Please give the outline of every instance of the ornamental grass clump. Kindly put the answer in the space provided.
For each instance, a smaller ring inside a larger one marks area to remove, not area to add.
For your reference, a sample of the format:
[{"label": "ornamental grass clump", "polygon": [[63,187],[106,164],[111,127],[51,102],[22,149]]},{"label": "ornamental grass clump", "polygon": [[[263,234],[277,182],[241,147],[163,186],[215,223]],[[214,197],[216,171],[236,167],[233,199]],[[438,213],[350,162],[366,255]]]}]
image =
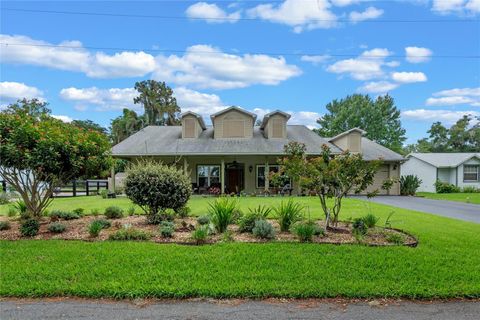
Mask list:
[{"label": "ornamental grass clump", "polygon": [[240,217],[238,221],[239,229],[240,232],[252,232],[253,229],[255,225],[255,221],[258,220],[265,220],[268,216],[271,213],[272,209],[264,205],[259,205],[258,207],[254,208],[248,208],[249,212],[241,217]]},{"label": "ornamental grass clump", "polygon": [[172,238],[175,231],[175,225],[173,222],[169,221],[163,221],[160,226],[160,230],[159,228],[160,233],[163,238]]},{"label": "ornamental grass clump", "polygon": [[104,214],[106,218],[111,219],[119,219],[123,217],[123,209],[119,208],[121,207],[113,206],[111,206],[106,208]]},{"label": "ornamental grass clump", "polygon": [[62,223],[58,222],[53,222],[48,225],[48,230],[53,233],[62,233],[66,231],[66,225]]},{"label": "ornamental grass clump", "polygon": [[129,166],[126,171],[125,186],[125,193],[130,200],[141,208],[147,214],[147,222],[158,224],[165,219],[162,215],[168,210],[172,210],[175,212],[181,211],[186,205],[191,195],[192,191],[190,177],[181,170],[172,165],[170,166],[159,163],[153,161],[143,160]]},{"label": "ornamental grass clump", "polygon": [[209,203],[209,213],[211,222],[219,233],[222,233],[227,230],[228,225],[234,222],[236,215],[238,211],[238,201],[233,198],[222,197],[217,199],[213,202]]},{"label": "ornamental grass clump", "polygon": [[294,223],[301,220],[303,217],[303,211],[304,207],[299,203],[291,199],[285,201],[281,201],[280,205],[274,208],[275,215],[278,221],[280,226],[280,230],[283,232],[287,232]]},{"label": "ornamental grass clump", "polygon": [[296,235],[300,242],[312,242],[313,240],[313,236],[323,235],[324,234],[324,230],[313,221],[303,221],[305,222],[300,222],[293,225],[291,229],[295,235]]},{"label": "ornamental grass clump", "polygon": [[122,241],[130,240],[137,241],[141,241],[148,240],[152,237],[151,236],[150,234],[142,230],[134,228],[129,225],[124,225],[123,228],[122,228],[118,230],[114,233],[110,234],[109,239],[109,240]]},{"label": "ornamental grass clump", "polygon": [[192,232],[191,236],[192,240],[194,240],[197,245],[205,243],[210,233],[210,230],[208,225],[201,225]]},{"label": "ornamental grass clump", "polygon": [[10,222],[8,221],[0,221],[0,231],[7,230],[9,230],[11,227]]},{"label": "ornamental grass clump", "polygon": [[377,223],[379,219],[374,215],[370,213],[366,215],[361,218],[362,219],[364,223],[367,228],[374,228]]}]

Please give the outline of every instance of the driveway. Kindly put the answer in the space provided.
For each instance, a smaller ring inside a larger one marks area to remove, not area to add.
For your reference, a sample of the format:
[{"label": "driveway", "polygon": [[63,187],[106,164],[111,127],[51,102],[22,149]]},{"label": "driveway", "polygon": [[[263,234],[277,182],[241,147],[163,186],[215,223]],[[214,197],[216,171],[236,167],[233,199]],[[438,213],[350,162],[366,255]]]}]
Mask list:
[{"label": "driveway", "polygon": [[35,319],[49,319],[53,320],[62,319],[94,319],[98,320],[123,319],[237,319],[274,319],[278,320],[289,319],[328,319],[371,320],[375,319],[404,320],[410,319],[423,320],[429,319],[442,320],[452,319],[463,320],[477,319],[480,312],[480,303],[469,301],[455,301],[413,302],[391,301],[353,302],[343,301],[303,300],[284,301],[278,300],[255,301],[249,300],[173,301],[162,301],[144,304],[141,300],[138,304],[122,301],[118,302],[93,300],[56,300],[52,299],[47,301],[37,300],[28,300],[0,301],[0,316],[1,320],[20,319],[24,320]]},{"label": "driveway", "polygon": [[[374,202],[397,207],[412,210],[424,212],[447,217],[473,222],[480,223],[480,205],[458,202],[442,200],[436,200],[418,197],[404,196],[378,196],[368,200]],[[363,199],[368,201],[366,197],[357,197]]]}]

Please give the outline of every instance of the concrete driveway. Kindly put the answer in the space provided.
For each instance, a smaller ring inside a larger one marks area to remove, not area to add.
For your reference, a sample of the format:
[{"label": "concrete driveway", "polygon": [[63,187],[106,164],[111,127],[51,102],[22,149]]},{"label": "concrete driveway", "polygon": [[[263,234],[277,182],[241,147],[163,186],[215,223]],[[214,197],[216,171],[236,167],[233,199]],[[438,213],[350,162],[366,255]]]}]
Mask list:
[{"label": "concrete driveway", "polygon": [[369,201],[401,208],[418,211],[429,213],[452,218],[463,220],[471,222],[480,223],[480,205],[458,202],[442,200],[436,200],[418,197],[404,196],[378,196],[368,200],[366,197],[357,197],[363,200]]},{"label": "concrete driveway", "polygon": [[221,319],[243,320],[250,319],[262,320],[269,319],[282,320],[290,319],[319,320],[323,319],[336,320],[376,320],[380,319],[399,320],[408,320],[412,319],[421,320],[433,319],[438,320],[470,320],[477,319],[480,312],[480,303],[472,301],[444,301],[422,302],[378,300],[369,302],[363,301],[351,302],[347,300],[343,301],[307,300],[266,300],[254,301],[250,300],[168,301],[130,303],[123,301],[79,300],[63,300],[28,300],[0,301],[0,316],[1,320],[18,319],[26,320],[33,319],[47,319],[54,320],[67,319],[71,320],[90,319],[102,320],[119,319],[191,319],[206,319],[210,320]]}]

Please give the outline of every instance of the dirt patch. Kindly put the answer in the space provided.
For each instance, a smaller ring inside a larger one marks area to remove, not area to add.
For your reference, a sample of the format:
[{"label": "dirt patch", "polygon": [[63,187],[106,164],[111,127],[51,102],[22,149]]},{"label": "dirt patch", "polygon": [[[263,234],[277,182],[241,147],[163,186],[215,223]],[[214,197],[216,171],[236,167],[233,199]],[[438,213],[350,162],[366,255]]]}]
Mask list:
[{"label": "dirt patch", "polygon": [[[144,216],[129,216],[119,219],[110,220],[111,227],[101,231],[98,237],[93,238],[89,235],[88,226],[92,221],[103,217],[86,216],[79,219],[60,222],[66,225],[66,231],[58,234],[49,231],[48,226],[52,221],[48,218],[42,218],[39,232],[34,238],[24,238],[19,231],[20,223],[18,219],[0,217],[0,221],[10,221],[11,229],[0,231],[0,240],[16,240],[25,239],[48,240],[52,239],[60,240],[106,241],[112,233],[126,226],[142,230],[151,234],[151,242],[162,243],[193,244],[191,236],[192,231],[197,225],[196,219],[192,217],[174,220],[175,226],[175,232],[171,238],[164,238],[160,235],[159,226],[147,224]],[[410,246],[417,246],[417,241],[415,237],[401,230],[389,228],[374,227],[369,229],[366,235],[360,239],[353,236],[351,227],[349,223],[340,222],[336,228],[327,230],[326,235],[314,236],[313,243],[324,244],[361,244],[373,246],[384,246],[401,245],[402,243],[392,243],[392,238],[402,239],[403,245]],[[293,233],[281,232],[277,221],[269,220],[276,230],[276,240],[269,240],[259,239],[249,233],[239,233],[237,225],[230,225],[229,229],[232,242],[262,243],[275,241],[280,242],[300,242]],[[215,243],[225,241],[224,234],[212,234],[206,243]],[[324,227],[324,221],[317,221],[319,226]]]}]

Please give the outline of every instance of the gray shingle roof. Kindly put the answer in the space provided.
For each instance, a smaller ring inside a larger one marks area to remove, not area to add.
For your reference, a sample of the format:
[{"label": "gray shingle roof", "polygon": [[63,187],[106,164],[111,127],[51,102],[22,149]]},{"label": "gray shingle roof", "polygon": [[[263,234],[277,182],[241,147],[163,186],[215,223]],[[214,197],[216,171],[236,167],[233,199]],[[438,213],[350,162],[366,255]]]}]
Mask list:
[{"label": "gray shingle roof", "polygon": [[438,168],[456,167],[468,160],[474,157],[480,158],[480,153],[411,153],[406,157],[413,157],[417,158],[434,166]]},{"label": "gray shingle roof", "polygon": [[[305,142],[308,154],[315,155],[321,154],[321,147],[324,143],[329,146],[334,154],[343,151],[329,142],[327,138],[322,138],[303,125],[287,125],[287,139],[266,139],[258,126],[254,127],[253,139],[213,139],[213,128],[210,126],[200,134],[199,138],[191,139],[181,139],[181,126],[148,126],[113,147],[112,152],[114,156],[124,156],[169,155],[281,155],[285,144],[291,141]],[[381,158],[388,161],[398,161],[403,159],[400,155],[365,138],[362,138],[362,146],[364,158],[370,160]]]}]

